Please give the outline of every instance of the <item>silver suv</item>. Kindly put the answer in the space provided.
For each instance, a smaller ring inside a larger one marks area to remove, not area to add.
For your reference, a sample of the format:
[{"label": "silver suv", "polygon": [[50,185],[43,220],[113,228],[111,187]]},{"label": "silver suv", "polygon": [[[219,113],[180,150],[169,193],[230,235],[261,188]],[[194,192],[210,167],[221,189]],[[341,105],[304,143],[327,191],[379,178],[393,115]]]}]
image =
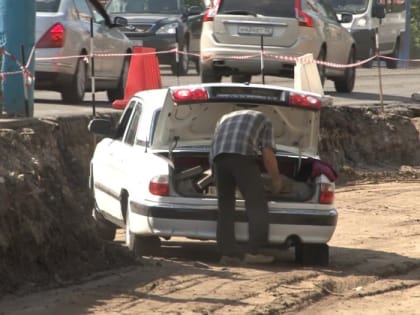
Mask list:
[{"label": "silver suv", "polygon": [[[352,14],[343,14],[338,22],[335,12],[326,0],[262,0],[258,1],[240,0],[215,0],[213,6],[206,11],[201,38],[200,57],[201,78],[202,82],[216,82],[221,81],[222,76],[232,76],[232,82],[249,82],[252,75],[262,74],[261,68],[266,75],[293,77],[295,58],[310,53],[318,60],[342,65],[354,63],[356,50],[354,40],[351,35],[340,23],[352,21]],[[318,64],[321,80],[330,79],[334,81],[336,90],[340,92],[351,92],[354,86],[355,78],[355,68],[330,65]]]}]

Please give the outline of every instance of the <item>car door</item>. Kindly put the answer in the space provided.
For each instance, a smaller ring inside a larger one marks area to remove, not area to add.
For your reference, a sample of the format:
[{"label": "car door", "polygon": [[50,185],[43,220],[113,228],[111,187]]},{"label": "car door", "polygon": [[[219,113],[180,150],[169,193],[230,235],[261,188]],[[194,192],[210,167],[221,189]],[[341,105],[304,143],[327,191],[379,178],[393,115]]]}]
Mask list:
[{"label": "car door", "polygon": [[[187,19],[188,28],[189,28],[191,36],[190,46],[189,48],[190,52],[199,54],[200,50],[200,40],[202,28],[203,19],[204,11],[204,6],[201,0],[196,0],[189,4],[185,4],[188,16]],[[198,9],[201,8],[201,11]]]},{"label": "car door", "polygon": [[[73,0],[79,16],[81,25],[84,33],[89,34],[89,38],[91,36],[92,28],[95,35],[93,38],[92,46],[91,43],[86,43],[86,49],[88,49],[88,54],[90,54],[92,49],[93,53],[95,53],[101,49],[97,44],[101,43],[100,34],[96,34],[96,30],[98,26],[96,23],[90,24],[93,18],[93,14],[86,0]],[[100,58],[95,58],[95,75],[100,75],[102,67]],[[90,72],[88,75],[90,76]]]},{"label": "car door", "polygon": [[326,0],[317,0],[316,5],[318,17],[323,21],[324,25],[324,30],[327,43],[327,61],[339,64],[346,64],[348,59],[350,49],[349,51],[348,33],[342,26],[338,21],[336,14],[334,10]]},{"label": "car door", "polygon": [[126,37],[118,28],[106,25],[104,18],[92,7],[95,29],[94,37],[96,37],[95,41],[98,48],[98,52],[102,52],[103,56],[99,58],[101,66],[100,74],[104,79],[116,81],[120,77],[123,63],[125,56],[120,54],[126,53],[126,48],[129,40]]},{"label": "car door", "polygon": [[132,100],[127,106],[118,124],[114,138],[108,138],[104,139],[97,145],[93,161],[93,177],[95,190],[94,193],[97,204],[100,210],[118,221],[122,222],[124,219],[121,209],[120,200],[122,190],[127,186],[127,165],[125,165],[125,156],[130,154],[130,149],[134,141],[133,135],[137,126],[138,118],[140,109],[135,100]]}]

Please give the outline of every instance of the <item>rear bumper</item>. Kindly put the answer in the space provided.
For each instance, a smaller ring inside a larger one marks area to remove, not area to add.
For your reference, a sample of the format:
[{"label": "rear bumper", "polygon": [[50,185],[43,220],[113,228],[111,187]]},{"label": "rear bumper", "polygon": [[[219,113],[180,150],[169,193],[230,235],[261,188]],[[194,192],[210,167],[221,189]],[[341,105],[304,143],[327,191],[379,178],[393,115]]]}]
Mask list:
[{"label": "rear bumper", "polygon": [[[152,234],[164,237],[180,236],[201,239],[216,240],[216,232],[218,209],[214,207],[199,207],[195,208],[188,205],[176,205],[172,204],[160,205],[148,205],[131,202],[131,228],[134,233],[141,234]],[[270,209],[269,218],[269,242],[275,244],[284,244],[290,236],[298,236],[304,243],[327,243],[334,233],[337,223],[338,215],[336,209],[332,208],[327,210],[308,210],[290,209],[274,210]],[[244,241],[248,240],[248,220],[244,209],[236,210],[235,223],[236,239]]]}]

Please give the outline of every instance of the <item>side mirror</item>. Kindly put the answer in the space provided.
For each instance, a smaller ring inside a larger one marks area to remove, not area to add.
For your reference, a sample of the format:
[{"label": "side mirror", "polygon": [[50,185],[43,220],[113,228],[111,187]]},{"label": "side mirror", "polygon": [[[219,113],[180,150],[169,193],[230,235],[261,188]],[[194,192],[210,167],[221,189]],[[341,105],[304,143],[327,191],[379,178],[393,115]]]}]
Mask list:
[{"label": "side mirror", "polygon": [[128,25],[128,21],[127,19],[123,17],[118,16],[114,18],[114,25],[117,26],[126,27]]},{"label": "side mirror", "polygon": [[341,17],[339,20],[340,23],[348,23],[352,22],[353,18],[353,15],[350,13],[343,13],[342,12]]},{"label": "side mirror", "polygon": [[192,6],[188,8],[187,13],[188,16],[195,15],[200,15],[204,11],[202,7],[198,6]]},{"label": "side mirror", "polygon": [[385,17],[386,13],[386,8],[384,4],[382,4],[378,3],[374,5],[372,12],[372,16],[377,18],[382,19]]},{"label": "side mirror", "polygon": [[88,125],[88,130],[89,132],[105,136],[111,136],[113,133],[112,125],[110,120],[106,119],[95,118],[90,121]]}]

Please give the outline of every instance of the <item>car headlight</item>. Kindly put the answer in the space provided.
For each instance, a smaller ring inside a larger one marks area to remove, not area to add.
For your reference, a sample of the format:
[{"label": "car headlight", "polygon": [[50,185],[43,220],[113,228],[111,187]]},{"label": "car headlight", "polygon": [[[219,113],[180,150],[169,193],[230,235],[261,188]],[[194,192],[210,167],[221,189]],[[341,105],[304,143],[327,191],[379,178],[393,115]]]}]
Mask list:
[{"label": "car headlight", "polygon": [[179,24],[175,22],[176,23],[173,23],[167,24],[159,28],[156,33],[159,34],[176,34],[176,30],[178,26],[179,28]]},{"label": "car headlight", "polygon": [[364,28],[366,27],[368,22],[366,18],[364,17],[360,17],[362,18],[358,18],[354,19],[353,24],[353,28]]}]

